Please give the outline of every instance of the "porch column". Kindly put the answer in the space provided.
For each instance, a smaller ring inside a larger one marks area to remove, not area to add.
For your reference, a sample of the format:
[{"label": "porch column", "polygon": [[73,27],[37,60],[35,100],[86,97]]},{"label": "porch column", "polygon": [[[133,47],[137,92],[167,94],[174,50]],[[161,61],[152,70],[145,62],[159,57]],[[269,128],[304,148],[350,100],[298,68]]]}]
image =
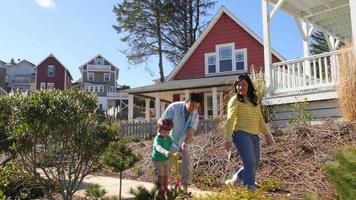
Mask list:
[{"label": "porch column", "polygon": [[128,97],[128,120],[129,122],[133,121],[133,110],[134,96],[131,94],[129,94]]},{"label": "porch column", "polygon": [[218,108],[220,112],[219,115],[222,116],[224,112],[224,105],[223,98],[223,94],[222,90],[219,94],[219,100],[220,104],[219,102],[219,108]]},{"label": "porch column", "polygon": [[187,89],[183,92],[185,92],[185,99],[186,101],[189,97],[189,93],[191,92]]},{"label": "porch column", "polygon": [[155,99],[155,115],[156,119],[159,119],[160,117],[160,93],[158,92],[156,92]]},{"label": "porch column", "polygon": [[212,104],[213,114],[213,118],[216,118],[217,116],[217,89],[218,88],[214,87],[212,89]]},{"label": "porch column", "polygon": [[266,97],[267,97],[271,96],[272,92],[272,86],[271,81],[272,73],[271,66],[272,60],[271,53],[270,34],[270,26],[269,21],[270,23],[269,9],[268,11],[269,1],[267,0],[261,0],[262,2],[262,14],[263,28],[263,32],[264,52],[264,72],[266,87]]},{"label": "porch column", "polygon": [[150,99],[149,98],[145,98],[145,117],[146,121],[149,121],[150,119]]},{"label": "porch column", "polygon": [[[310,56],[310,51],[309,40],[311,33],[311,29],[313,28],[308,26],[310,25],[306,22],[302,20],[301,23],[302,30],[303,32],[302,36],[303,38],[303,56],[306,57]],[[310,61],[308,60],[307,59],[304,63],[305,74],[309,76],[311,75],[310,65]]]},{"label": "porch column", "polygon": [[161,105],[160,110],[161,115],[160,113],[161,116],[164,112],[165,110],[165,108],[166,103],[165,102],[161,102],[160,107]]},{"label": "porch column", "polygon": [[353,48],[356,52],[356,1],[352,0],[349,1],[350,7],[351,24],[352,28],[352,36]]}]

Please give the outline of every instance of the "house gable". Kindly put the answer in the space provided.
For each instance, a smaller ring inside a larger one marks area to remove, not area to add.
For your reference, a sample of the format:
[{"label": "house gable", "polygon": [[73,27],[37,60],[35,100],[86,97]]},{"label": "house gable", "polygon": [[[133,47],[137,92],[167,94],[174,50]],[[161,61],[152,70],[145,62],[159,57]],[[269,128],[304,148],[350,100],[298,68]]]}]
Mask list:
[{"label": "house gable", "polygon": [[[245,51],[246,63],[246,67],[250,72],[253,65],[257,69],[264,65],[263,44],[261,39],[240,21],[229,12],[226,8],[222,7],[206,29],[187,53],[182,60],[176,67],[169,76],[167,80],[178,80],[207,77],[206,70],[207,55],[213,54],[217,55],[219,50],[219,46],[224,45],[230,45],[233,49],[233,57],[235,51]],[[285,59],[275,51],[273,51],[272,60],[274,62],[278,62]],[[215,76],[224,75],[227,73],[214,73],[207,76]],[[232,71],[231,73],[237,73],[237,71]],[[220,61],[217,58],[216,63]]]},{"label": "house gable", "polygon": [[[72,77],[69,72],[65,67],[56,57],[51,54],[39,64],[35,67],[36,71],[36,89],[41,89],[41,83],[46,85],[46,89],[48,85],[48,83],[53,85],[53,87],[57,89],[67,89],[71,87],[71,83]],[[48,75],[48,66],[53,66],[54,68],[54,73],[53,77],[49,76]]]}]

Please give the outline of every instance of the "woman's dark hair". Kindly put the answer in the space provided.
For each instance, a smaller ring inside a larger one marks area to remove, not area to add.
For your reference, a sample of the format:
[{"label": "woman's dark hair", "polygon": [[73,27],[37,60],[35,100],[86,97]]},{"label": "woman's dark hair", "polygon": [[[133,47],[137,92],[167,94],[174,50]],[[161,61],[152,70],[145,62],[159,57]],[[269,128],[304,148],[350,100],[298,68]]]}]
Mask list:
[{"label": "woman's dark hair", "polygon": [[250,78],[247,74],[240,74],[236,79],[233,86],[234,87],[234,91],[237,97],[237,98],[240,102],[244,102],[244,96],[240,94],[238,94],[236,87],[240,81],[245,80],[247,82],[248,86],[248,88],[247,95],[251,103],[257,106],[257,99],[258,99],[256,94],[255,93],[255,89]]}]

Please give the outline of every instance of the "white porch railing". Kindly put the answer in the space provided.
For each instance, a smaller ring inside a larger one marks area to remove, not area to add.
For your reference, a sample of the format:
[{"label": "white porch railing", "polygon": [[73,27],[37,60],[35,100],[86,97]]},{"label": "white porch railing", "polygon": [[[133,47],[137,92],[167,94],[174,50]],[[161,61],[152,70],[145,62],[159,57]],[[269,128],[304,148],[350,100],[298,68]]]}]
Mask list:
[{"label": "white porch railing", "polygon": [[87,70],[96,71],[111,71],[111,65],[99,65],[87,64]]},{"label": "white porch railing", "polygon": [[293,95],[301,93],[305,93],[318,91],[331,90],[335,90],[339,77],[338,69],[339,63],[338,56],[343,53],[351,53],[351,48],[346,50],[341,50],[329,52],[324,53],[303,58],[286,61],[272,64],[271,78],[272,88],[272,95]]}]

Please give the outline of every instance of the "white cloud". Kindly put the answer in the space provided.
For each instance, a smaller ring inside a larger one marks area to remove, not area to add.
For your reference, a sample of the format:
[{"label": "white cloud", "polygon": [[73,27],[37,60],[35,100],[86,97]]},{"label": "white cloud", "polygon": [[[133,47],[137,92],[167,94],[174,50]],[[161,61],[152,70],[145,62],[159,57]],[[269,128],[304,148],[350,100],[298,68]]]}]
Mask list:
[{"label": "white cloud", "polygon": [[54,0],[36,0],[36,3],[40,6],[44,8],[51,9],[55,9],[56,7],[55,2],[54,4]]}]

